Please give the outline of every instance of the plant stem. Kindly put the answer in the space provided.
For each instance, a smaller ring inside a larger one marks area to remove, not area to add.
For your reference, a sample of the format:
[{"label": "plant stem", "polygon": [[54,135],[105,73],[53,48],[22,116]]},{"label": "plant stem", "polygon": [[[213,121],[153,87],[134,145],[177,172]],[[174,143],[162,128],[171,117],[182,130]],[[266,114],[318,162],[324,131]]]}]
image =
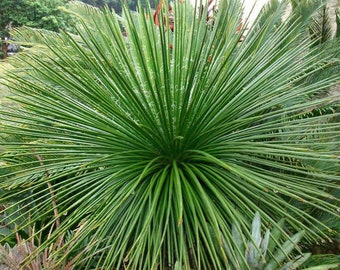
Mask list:
[{"label": "plant stem", "polygon": [[[52,185],[51,182],[47,182],[47,183],[51,197],[51,200],[53,208],[54,216],[56,219],[56,228],[59,228],[60,226],[60,221],[59,214],[57,208],[57,204],[56,202],[54,190]],[[50,176],[50,175],[44,164],[43,159],[39,154],[34,155],[36,156],[40,163],[40,164],[44,169],[46,177],[49,178]],[[35,151],[36,150],[32,149],[33,153],[35,153]]]}]

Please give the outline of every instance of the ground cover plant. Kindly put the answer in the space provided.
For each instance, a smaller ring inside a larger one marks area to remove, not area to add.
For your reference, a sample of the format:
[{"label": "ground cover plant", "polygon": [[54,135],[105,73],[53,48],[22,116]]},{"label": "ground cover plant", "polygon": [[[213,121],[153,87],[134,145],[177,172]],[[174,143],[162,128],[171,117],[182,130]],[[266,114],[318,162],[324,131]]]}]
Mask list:
[{"label": "ground cover plant", "polygon": [[[339,130],[338,113],[315,113],[316,108],[333,105],[330,97],[314,99],[318,94],[339,81],[339,73],[314,81],[313,76],[339,63],[335,53],[322,51],[306,35],[305,21],[293,16],[284,23],[281,19],[286,3],[278,4],[268,15],[255,23],[241,43],[244,28],[239,29],[243,10],[239,1],[221,1],[216,12],[212,13],[200,3],[194,8],[187,2],[173,2],[170,20],[167,2],[162,6],[156,27],[150,8],[133,13],[125,9],[121,18],[109,10],[100,10],[75,2],[69,6],[70,11],[78,14],[77,34],[59,33],[27,28],[19,29],[12,33],[16,41],[31,48],[8,60],[15,67],[8,76],[8,85],[15,105],[1,110],[4,152],[1,157],[2,166],[0,187],[3,195],[0,203],[10,202],[2,211],[19,232],[30,226],[35,228],[34,233],[27,234],[28,239],[39,236],[39,244],[32,254],[31,259],[51,246],[56,269],[67,260],[77,269],[197,269],[252,269],[242,247],[253,238],[250,225],[256,212],[261,216],[263,232],[267,226],[281,232],[281,238],[274,251],[267,254],[255,253],[273,262],[280,249],[285,250],[286,241],[303,230],[306,241],[313,242],[327,240],[331,229],[304,209],[309,207],[336,218],[339,212],[339,199],[332,195],[339,186]],[[56,245],[60,237],[69,233],[71,241]],[[287,223],[284,229],[280,224],[283,217]],[[22,218],[28,222],[15,224]],[[281,257],[277,262],[287,263]]]}]

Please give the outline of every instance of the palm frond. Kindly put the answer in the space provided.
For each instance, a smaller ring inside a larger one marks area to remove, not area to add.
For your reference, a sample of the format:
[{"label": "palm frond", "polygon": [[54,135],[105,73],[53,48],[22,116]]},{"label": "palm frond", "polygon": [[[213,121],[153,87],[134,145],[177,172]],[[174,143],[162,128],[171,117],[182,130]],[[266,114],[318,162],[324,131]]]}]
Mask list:
[{"label": "palm frond", "polygon": [[321,44],[332,39],[333,34],[332,31],[332,27],[331,22],[329,16],[329,12],[327,7],[325,4],[312,19],[310,25],[310,32],[312,40],[314,40],[315,44]]}]

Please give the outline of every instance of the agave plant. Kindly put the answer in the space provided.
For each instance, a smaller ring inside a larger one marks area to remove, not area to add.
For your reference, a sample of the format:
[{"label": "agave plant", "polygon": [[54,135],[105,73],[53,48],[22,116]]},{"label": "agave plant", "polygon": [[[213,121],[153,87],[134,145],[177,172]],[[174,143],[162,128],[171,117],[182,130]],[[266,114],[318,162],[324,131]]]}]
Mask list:
[{"label": "agave plant", "polygon": [[[337,167],[340,160],[335,150],[338,123],[327,121],[329,115],[300,117],[316,107],[330,102],[330,98],[314,100],[310,97],[337,82],[339,74],[312,83],[307,78],[339,60],[310,49],[311,41],[300,37],[302,22],[279,23],[284,7],[284,2],[265,20],[262,26],[251,28],[246,38],[240,42],[243,30],[239,31],[242,6],[238,1],[222,0],[212,22],[208,19],[208,5],[199,12],[186,1],[175,2],[172,9],[173,29],[169,27],[168,4],[163,5],[158,17],[160,23],[155,27],[150,7],[133,14],[125,8],[122,17],[109,10],[100,10],[75,2],[68,8],[80,14],[76,35],[24,28],[12,33],[17,41],[32,47],[9,60],[17,68],[8,75],[8,84],[18,105],[15,109],[5,108],[2,112],[4,137],[15,135],[22,139],[4,142],[3,162],[11,172],[6,174],[0,186],[3,190],[15,189],[15,193],[3,197],[0,202],[26,194],[17,204],[25,204],[32,214],[30,223],[38,222],[42,215],[50,218],[47,227],[60,219],[60,224],[39,247],[42,251],[67,231],[82,227],[72,240],[80,245],[88,240],[88,249],[75,263],[79,269],[232,269],[247,262],[233,238],[231,226],[236,223],[244,241],[251,236],[247,222],[258,211],[264,223],[279,228],[279,220],[284,216],[291,231],[304,231],[308,240],[326,239],[325,225],[292,203],[297,200],[335,216],[339,213],[334,198],[327,191],[338,187],[340,175],[305,164],[316,159]],[[74,252],[75,247],[62,246],[58,252]],[[232,264],[233,257],[240,259]]]},{"label": "agave plant", "polygon": [[[331,263],[325,264],[325,261],[318,261],[309,253],[304,253],[299,250],[298,244],[302,239],[304,234],[303,230],[298,232],[291,236],[286,241],[282,241],[282,238],[285,226],[285,220],[283,219],[278,222],[279,226],[270,231],[270,228],[266,228],[264,233],[262,233],[264,225],[261,222],[260,214],[256,211],[251,227],[251,234],[248,240],[244,241],[248,236],[243,235],[236,224],[232,224],[232,234],[233,240],[236,244],[237,248],[241,251],[245,260],[242,260],[240,257],[236,258],[229,256],[232,258],[231,263],[235,265],[235,269],[269,270],[276,270],[303,269],[310,270],[314,269],[323,270],[328,270],[335,269],[340,265],[337,263]],[[314,264],[312,267],[303,267],[308,263],[310,258],[313,258]],[[246,261],[243,265],[239,266],[237,262]],[[225,251],[230,254],[231,252],[227,246]]]},{"label": "agave plant", "polygon": [[[253,220],[251,228],[251,237],[245,244],[243,240],[245,238],[240,231],[238,231],[237,226],[233,223],[232,230],[232,235],[235,242],[244,255],[247,264],[241,266],[239,269],[248,269],[246,268],[255,269],[274,270],[278,269],[283,270],[292,269],[296,269],[302,265],[312,255],[309,253],[301,253],[297,255],[293,255],[293,251],[297,246],[297,245],[302,238],[304,234],[303,230],[295,234],[288,239],[283,244],[279,245],[283,230],[284,230],[284,218],[278,222],[279,227],[275,228],[272,232],[268,227],[263,235],[262,233],[262,228],[261,219],[259,214],[257,211]],[[235,261],[243,261],[239,258],[234,258]],[[230,249],[226,248],[227,253],[230,253]],[[287,255],[291,255],[291,258],[287,258]],[[274,255],[270,259],[270,254]]]}]

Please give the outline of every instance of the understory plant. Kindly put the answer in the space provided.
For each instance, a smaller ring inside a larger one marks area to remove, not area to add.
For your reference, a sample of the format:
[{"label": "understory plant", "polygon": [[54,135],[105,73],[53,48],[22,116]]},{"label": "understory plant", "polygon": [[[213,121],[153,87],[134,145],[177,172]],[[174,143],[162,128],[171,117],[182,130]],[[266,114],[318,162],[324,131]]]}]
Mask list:
[{"label": "understory plant", "polygon": [[[272,270],[281,269],[279,270],[288,269],[295,269],[298,267],[310,257],[310,253],[299,254],[294,256],[292,251],[297,247],[297,243],[301,240],[304,234],[303,230],[298,232],[292,236],[281,245],[280,240],[284,228],[284,218],[278,222],[279,226],[272,231],[268,227],[263,235],[262,230],[262,225],[259,213],[257,211],[252,222],[250,239],[246,242],[243,241],[244,238],[236,228],[234,223],[232,227],[232,232],[233,238],[237,246],[242,252],[244,255],[246,260],[246,264],[237,268],[242,269],[257,269]],[[239,258],[233,258],[232,262],[242,261]],[[227,247],[226,251],[230,254],[230,250]],[[291,258],[287,257],[291,255]]]},{"label": "understory plant", "polygon": [[[244,29],[240,29],[242,6],[239,1],[222,0],[213,15],[203,1],[192,7],[189,1],[177,1],[172,4],[170,21],[168,3],[164,4],[156,16],[149,8],[133,13],[125,8],[122,17],[107,9],[101,10],[76,2],[69,4],[70,12],[78,13],[77,34],[61,33],[25,28],[15,30],[12,34],[17,43],[31,48],[8,60],[14,67],[6,80],[16,106],[1,110],[4,152],[1,158],[4,171],[0,188],[5,195],[0,199],[0,203],[18,200],[7,207],[25,206],[30,212],[30,221],[16,230],[23,230],[25,226],[41,225],[32,236],[42,233],[57,221],[61,221],[37,247],[37,254],[57,242],[60,236],[79,228],[70,243],[56,248],[50,256],[58,254],[55,266],[62,265],[64,258],[73,253],[86,243],[87,249],[74,261],[75,269],[250,269],[243,251],[233,237],[236,231],[245,244],[251,237],[249,222],[257,211],[261,216],[262,224],[281,231],[283,240],[275,244],[283,250],[290,234],[281,228],[279,221],[284,218],[291,236],[303,230],[307,241],[321,241],[328,238],[328,226],[300,208],[298,202],[338,218],[337,198],[330,193],[339,187],[340,176],[336,170],[325,170],[314,164],[318,161],[334,168],[339,167],[338,142],[337,138],[339,130],[338,113],[308,114],[315,109],[332,103],[333,97],[313,98],[339,81],[340,74],[333,74],[315,82],[310,77],[339,63],[339,59],[312,47],[312,41],[306,37],[303,23],[293,17],[285,23],[281,19],[286,2],[279,3],[269,16],[261,19],[261,28],[257,22],[240,42]],[[268,260],[276,260],[274,252],[268,254]],[[158,25],[154,25],[154,16],[158,18]]]},{"label": "understory plant", "polygon": [[[40,247],[41,241],[43,241],[43,233],[36,234],[35,227],[28,226],[28,238],[24,240],[18,232],[16,234],[16,239],[17,243],[13,246],[8,243],[1,245],[0,243],[0,268],[14,270],[42,270],[46,269],[53,270],[70,270],[75,269],[75,263],[80,256],[84,253],[85,249],[78,251],[78,254],[72,254],[71,258],[68,256],[60,252],[67,243],[68,248],[64,249],[66,254],[72,246],[73,247],[75,243],[70,241],[75,233],[68,232],[67,234],[59,235],[58,239],[43,250]],[[52,226],[48,233],[47,240],[54,228]],[[57,262],[61,259],[62,257],[62,262]]]},{"label": "understory plant", "polygon": [[[235,224],[232,225],[232,234],[233,240],[240,251],[242,255],[237,256],[244,256],[246,262],[242,265],[238,265],[238,262],[243,261],[240,257],[231,257],[230,263],[237,269],[268,270],[278,270],[301,269],[312,270],[314,267],[302,267],[312,259],[316,260],[310,252],[304,253],[301,251],[298,245],[303,238],[304,234],[303,230],[296,233],[284,241],[281,240],[285,229],[285,220],[281,219],[277,224],[279,226],[272,229],[272,230],[261,223],[260,213],[256,212],[250,228],[251,234],[250,236],[242,235]],[[325,265],[325,261],[320,260],[313,265],[319,270],[328,270],[335,269],[340,266],[336,261]],[[229,248],[225,247],[226,252],[230,254]],[[248,238],[248,241],[243,240]]]}]

